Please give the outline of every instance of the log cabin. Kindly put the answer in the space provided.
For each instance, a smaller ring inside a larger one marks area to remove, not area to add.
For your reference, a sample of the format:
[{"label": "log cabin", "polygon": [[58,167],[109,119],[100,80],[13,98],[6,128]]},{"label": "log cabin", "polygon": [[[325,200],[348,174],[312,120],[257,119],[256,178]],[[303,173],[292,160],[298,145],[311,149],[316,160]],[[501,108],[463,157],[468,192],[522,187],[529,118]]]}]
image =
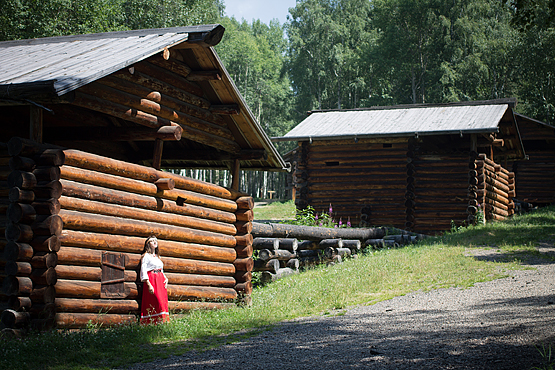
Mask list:
[{"label": "log cabin", "polygon": [[[145,237],[156,234],[168,279],[170,309],[174,312],[202,308],[211,309],[249,303],[251,290],[253,198],[239,191],[240,170],[283,171],[285,163],[257,121],[237,89],[214,49],[223,36],[224,28],[220,25],[129,31],[0,42],[0,211],[3,237],[0,241],[0,309],[2,326],[15,332],[30,328],[80,328],[91,322],[102,325],[113,325],[137,321],[142,287],[137,276]],[[181,176],[167,170],[185,168],[229,169],[232,176],[231,187],[227,188]]]},{"label": "log cabin", "polygon": [[296,206],[301,209],[310,205],[318,212],[327,212],[331,205],[335,220],[363,226],[390,226],[420,233],[433,234],[449,230],[452,226],[473,223],[483,214],[487,220],[500,220],[512,214],[514,207],[512,199],[515,195],[514,174],[499,164],[523,159],[525,154],[513,109],[516,103],[514,99],[438,104],[408,105],[341,110],[321,110],[309,112],[309,116],[283,137],[273,137],[273,141],[296,141],[298,145],[291,156]]},{"label": "log cabin", "polygon": [[511,161],[507,166],[515,175],[517,200],[538,207],[546,206],[555,203],[555,127],[545,123],[517,113],[516,116],[521,136],[526,152],[526,160],[520,161]]}]

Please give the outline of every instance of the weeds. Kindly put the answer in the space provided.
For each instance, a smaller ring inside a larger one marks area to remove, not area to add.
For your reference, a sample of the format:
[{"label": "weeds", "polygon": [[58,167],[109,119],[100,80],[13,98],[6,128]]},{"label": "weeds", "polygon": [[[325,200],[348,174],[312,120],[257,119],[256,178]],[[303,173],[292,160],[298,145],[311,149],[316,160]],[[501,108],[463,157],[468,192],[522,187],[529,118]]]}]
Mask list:
[{"label": "weeds", "polygon": [[533,367],[532,370],[554,370],[555,368],[555,358],[553,357],[552,350],[552,346],[550,343],[547,347],[543,343],[541,348],[537,348],[542,358],[543,362],[543,364],[539,367]]}]

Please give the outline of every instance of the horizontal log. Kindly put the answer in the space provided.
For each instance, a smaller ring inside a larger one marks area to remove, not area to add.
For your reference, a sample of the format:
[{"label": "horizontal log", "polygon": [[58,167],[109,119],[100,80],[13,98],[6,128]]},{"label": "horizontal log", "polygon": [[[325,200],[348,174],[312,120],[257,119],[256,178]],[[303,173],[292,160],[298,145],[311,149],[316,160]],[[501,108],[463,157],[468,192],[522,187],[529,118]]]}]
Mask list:
[{"label": "horizontal log", "polygon": [[58,252],[61,245],[60,239],[54,235],[52,236],[38,236],[33,239],[30,244],[33,248],[35,252]]},{"label": "horizontal log", "polygon": [[8,300],[8,306],[12,309],[16,311],[29,311],[32,305],[32,301],[31,301],[30,297],[12,296],[10,296]]},{"label": "horizontal log", "polygon": [[249,209],[250,210],[237,210],[235,213],[237,221],[246,222],[252,222],[254,219],[254,215],[253,211]]},{"label": "horizontal log", "polygon": [[8,152],[11,157],[17,156],[21,156],[28,157],[41,153],[48,149],[58,149],[60,148],[49,144],[38,143],[32,140],[13,136],[15,137],[11,137],[7,144]]},{"label": "horizontal log", "polygon": [[30,323],[30,314],[27,312],[17,312],[11,309],[7,309],[1,312],[0,319],[5,328],[14,328],[21,327]]},{"label": "horizontal log", "polygon": [[17,223],[7,222],[5,230],[5,236],[8,241],[12,241],[17,242],[26,243],[30,242],[33,238],[33,229],[29,225]]},{"label": "horizontal log", "polygon": [[277,238],[267,238],[257,237],[253,239],[253,247],[255,250],[268,249],[275,250],[279,249],[279,239]]},{"label": "horizontal log", "polygon": [[65,150],[64,154],[66,158],[65,164],[71,166],[125,177],[137,180],[141,180],[153,183],[160,178],[173,178],[176,188],[213,196],[230,200],[235,199],[242,194],[217,185],[193,179],[143,166],[96,155],[76,150]]},{"label": "horizontal log", "polygon": [[227,223],[236,223],[236,218],[234,213],[187,204],[178,205],[174,202],[156,197],[130,193],[124,191],[109,189],[92,185],[89,185],[67,180],[62,180],[64,196],[81,198],[101,202],[158,211],[212,220]]},{"label": "horizontal log", "polygon": [[241,246],[236,246],[235,249],[237,258],[245,258],[252,257],[253,255],[254,249],[252,243],[251,245]]},{"label": "horizontal log", "polygon": [[[143,250],[145,238],[133,237],[105,234],[82,232],[70,230],[64,230],[60,238],[61,245],[104,250],[108,251],[121,252],[140,254]],[[162,256],[203,260],[217,262],[227,262],[232,263],[236,258],[236,252],[233,248],[219,247],[206,245],[171,241],[159,239],[158,242],[160,252]]]},{"label": "horizontal log", "polygon": [[189,191],[178,189],[176,184],[176,189],[165,191],[159,191],[153,183],[112,175],[102,173],[68,166],[62,166],[61,171],[62,179],[93,185],[99,186],[111,189],[120,190],[132,193],[151,196],[158,197],[175,201],[180,197],[185,203],[230,212],[235,212],[237,208],[236,202],[207,195],[195,193]]},{"label": "horizontal log", "polygon": [[54,302],[57,312],[89,313],[99,313],[99,312],[107,314],[125,314],[138,313],[140,308],[137,300],[125,300],[115,299],[111,300],[107,299],[92,299],[56,298]]},{"label": "horizontal log", "polygon": [[345,248],[348,248],[352,250],[357,251],[361,249],[361,241],[359,240],[342,240],[344,249]]},{"label": "horizontal log", "polygon": [[203,302],[181,301],[169,301],[169,307],[170,311],[175,312],[197,310],[201,309],[208,310],[221,309],[232,308],[236,306],[235,303],[229,302]]},{"label": "horizontal log", "polygon": [[31,225],[34,236],[50,236],[54,235],[59,236],[64,226],[64,223],[59,215],[50,215],[45,218],[41,218],[37,217],[37,221]]},{"label": "horizontal log", "polygon": [[293,253],[287,250],[279,249],[277,250],[263,249],[259,251],[258,255],[258,259],[264,261],[268,261],[272,259],[276,259],[282,261],[286,261],[292,259],[296,257],[296,253]]},{"label": "horizontal log", "polygon": [[34,269],[30,275],[32,281],[35,286],[42,285],[55,285],[57,281],[58,275],[56,270],[52,267],[44,269]]},{"label": "horizontal log", "polygon": [[193,274],[171,273],[165,273],[169,281],[169,284],[180,285],[204,286],[233,288],[236,284],[236,279],[232,276],[225,276],[205,275]]},{"label": "horizontal log", "polygon": [[338,238],[340,239],[324,239],[319,242],[319,249],[324,250],[331,247],[332,248],[343,248],[343,243],[342,239]]},{"label": "horizontal log", "polygon": [[126,206],[108,204],[101,202],[77,198],[62,196],[59,201],[63,209],[97,214],[146,221],[154,222],[176,226],[180,226],[230,235],[236,235],[236,229],[234,225],[205,219],[195,218],[188,216],[135,208]]},{"label": "horizontal log", "polygon": [[6,211],[6,215],[9,220],[14,223],[20,223],[29,224],[33,223],[36,219],[36,212],[33,206],[29,204],[21,203],[11,203]]},{"label": "horizontal log", "polygon": [[21,189],[29,190],[34,188],[37,184],[37,180],[34,174],[30,172],[18,171],[14,171],[9,174],[7,181],[9,188],[17,187]]},{"label": "horizontal log", "polygon": [[2,291],[5,295],[9,296],[14,295],[29,295],[33,289],[33,283],[29,277],[15,276],[8,276],[3,279],[2,285]]},{"label": "horizontal log", "polygon": [[29,190],[21,189],[17,187],[12,187],[14,188],[9,189],[8,197],[11,202],[32,203],[35,199],[35,194],[33,191]]},{"label": "horizontal log", "polygon": [[22,276],[29,276],[33,270],[31,265],[29,262],[25,262],[7,261],[5,267],[5,272],[7,275]]},{"label": "horizontal log", "polygon": [[146,237],[153,234],[162,239],[212,245],[226,247],[233,247],[237,244],[235,238],[232,236],[205,231],[195,230],[188,228],[136,220],[123,219],[115,217],[89,214],[66,210],[60,210],[60,217],[63,221],[65,228],[73,230],[105,233],[110,234],[118,234],[132,236],[140,235]]},{"label": "horizontal log", "polygon": [[58,199],[48,199],[44,200],[37,200],[30,204],[38,215],[53,215],[58,214],[61,206]]},{"label": "horizontal log", "polygon": [[46,268],[55,267],[58,263],[58,253],[39,252],[35,252],[30,262],[34,269],[42,269]]},{"label": "horizontal log", "polygon": [[201,87],[197,84],[190,82],[185,78],[182,78],[182,76],[174,73],[164,67],[160,67],[150,63],[143,61],[142,63],[136,64],[135,69],[135,73],[141,73],[149,76],[156,79],[164,82],[169,85],[177,87],[182,90],[186,91],[199,97],[202,97],[204,93]]},{"label": "horizontal log", "polygon": [[23,261],[31,261],[34,253],[33,248],[28,244],[24,243],[20,243],[9,241],[4,248],[4,257],[6,260]]},{"label": "horizontal log", "polygon": [[251,295],[253,290],[253,285],[251,281],[247,281],[249,282],[238,283],[234,288],[237,292],[239,294],[242,296]]},{"label": "horizontal log", "polygon": [[216,300],[220,301],[225,300],[235,300],[237,297],[237,292],[233,289],[229,288],[211,287],[190,286],[182,285],[174,285],[168,284],[168,297],[172,300],[210,300],[214,301]]},{"label": "horizontal log", "polygon": [[275,259],[265,260],[258,259],[254,261],[254,264],[253,271],[269,271],[275,274],[278,270],[279,270],[280,266],[279,260]]},{"label": "horizontal log", "polygon": [[60,181],[56,180],[47,183],[41,183],[36,186],[33,190],[35,195],[35,198],[40,199],[53,199],[51,198],[57,199],[61,196],[62,192],[62,185]]},{"label": "horizontal log", "polygon": [[241,258],[234,261],[234,264],[236,271],[252,271],[254,264],[254,262],[252,258]]},{"label": "horizontal log", "polygon": [[25,157],[18,156],[14,156],[14,157],[9,158],[9,168],[13,171],[19,170],[20,171],[32,172],[32,170],[36,167],[36,163],[33,159]]},{"label": "horizontal log", "polygon": [[[101,298],[101,282],[78,280],[69,280],[59,279],[54,287],[56,298],[76,298],[99,299]],[[126,299],[135,299],[139,297],[137,284],[132,282],[125,282],[124,284],[127,295]]]},{"label": "horizontal log", "polygon": [[279,249],[286,250],[291,252],[295,252],[298,248],[298,240],[294,238],[280,238],[279,241]]},{"label": "horizontal log", "polygon": [[56,291],[54,286],[48,286],[42,285],[44,286],[33,286],[33,289],[29,296],[33,304],[40,303],[44,303],[46,304],[53,303],[56,296]]},{"label": "horizontal log", "polygon": [[55,315],[55,326],[60,329],[75,329],[84,328],[90,325],[96,325],[102,327],[108,327],[126,324],[136,323],[137,321],[136,315],[93,313],[70,313],[62,312]]},{"label": "horizontal log", "polygon": [[[87,266],[69,265],[63,265],[59,264],[52,270],[54,270],[53,274],[59,279],[72,280],[102,281],[102,269],[100,266],[96,267]],[[124,270],[124,280],[128,282],[136,282],[138,277],[137,271],[133,270]],[[42,284],[45,285],[53,285],[51,284]]]},{"label": "horizontal log", "polygon": [[234,224],[236,228],[237,232],[238,235],[245,234],[249,234],[252,232],[252,228],[253,228],[252,222],[238,222]]},{"label": "horizontal log", "polygon": [[363,240],[385,236],[385,228],[336,228],[336,229],[295,225],[279,224],[273,223],[265,224],[253,222],[253,236],[260,237],[295,238],[301,240],[313,240],[317,241],[325,239],[339,238],[355,240],[353,239]]},{"label": "horizontal log", "polygon": [[285,277],[288,276],[296,274],[297,272],[289,268],[283,268],[276,271],[278,272],[274,274],[268,271],[262,272],[260,277],[261,283],[265,284],[267,283],[276,281]]},{"label": "horizontal log", "polygon": [[161,178],[154,182],[154,183],[159,191],[162,190],[173,190],[175,187],[175,183],[173,179],[169,178]]}]

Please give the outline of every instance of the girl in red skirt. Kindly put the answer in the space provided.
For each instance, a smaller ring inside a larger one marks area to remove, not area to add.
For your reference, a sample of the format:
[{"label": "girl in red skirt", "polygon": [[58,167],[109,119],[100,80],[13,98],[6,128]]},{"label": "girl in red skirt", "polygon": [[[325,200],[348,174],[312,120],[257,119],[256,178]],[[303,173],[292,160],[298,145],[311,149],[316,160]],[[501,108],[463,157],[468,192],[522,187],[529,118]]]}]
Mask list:
[{"label": "girl in red skirt", "polygon": [[158,244],[156,236],[151,236],[146,239],[141,261],[140,279],[143,283],[140,324],[160,323],[169,321],[167,286],[168,280],[163,271],[163,263],[159,257]]}]

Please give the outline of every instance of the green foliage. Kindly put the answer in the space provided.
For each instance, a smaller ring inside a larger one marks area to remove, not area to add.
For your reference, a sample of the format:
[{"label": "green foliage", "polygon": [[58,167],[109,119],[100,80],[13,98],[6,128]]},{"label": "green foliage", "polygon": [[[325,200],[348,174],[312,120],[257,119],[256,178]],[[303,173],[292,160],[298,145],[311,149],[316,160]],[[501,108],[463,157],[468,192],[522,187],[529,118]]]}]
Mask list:
[{"label": "green foliage", "polygon": [[291,224],[309,226],[313,226],[331,228],[338,228],[351,227],[350,219],[344,224],[342,219],[336,220],[333,215],[333,208],[330,203],[329,209],[318,214],[313,207],[309,205],[306,208],[298,210],[297,211],[295,220],[288,221],[284,221],[284,223]]},{"label": "green foliage", "polygon": [[555,368],[555,356],[553,356],[552,349],[552,345],[550,344],[546,345],[542,343],[542,347],[538,349],[543,361],[543,363],[541,367],[533,367],[532,370],[554,370]]}]

